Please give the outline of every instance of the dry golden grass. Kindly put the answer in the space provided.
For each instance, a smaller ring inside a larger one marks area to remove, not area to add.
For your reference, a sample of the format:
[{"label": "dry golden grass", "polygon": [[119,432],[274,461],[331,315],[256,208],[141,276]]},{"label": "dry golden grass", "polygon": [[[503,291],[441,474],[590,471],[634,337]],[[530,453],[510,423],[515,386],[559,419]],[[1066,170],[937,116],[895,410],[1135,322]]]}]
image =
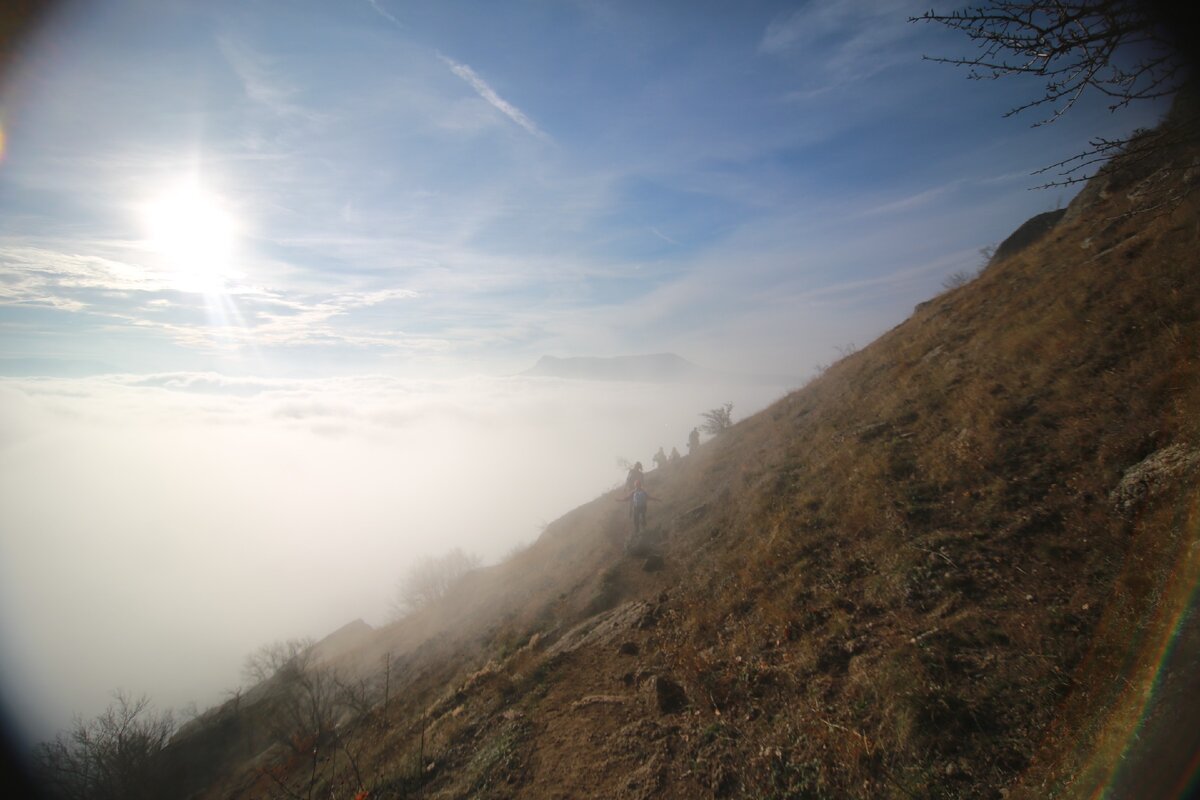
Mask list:
[{"label": "dry golden grass", "polygon": [[[1108,499],[1127,469],[1170,443],[1200,447],[1200,200],[1194,196],[1167,214],[1121,218],[1127,193],[1090,191],[1045,238],[919,308],[909,320],[760,414],[739,423],[672,468],[653,473],[651,529],[661,534],[662,569],[648,572],[621,551],[627,519],[608,494],[552,523],[539,540],[500,566],[482,571],[438,607],[384,630],[362,655],[366,664],[391,651],[402,657],[393,703],[353,740],[374,797],[999,797],[1001,788],[1032,796],[1086,797],[1114,759],[1137,717],[1125,681],[1147,682],[1151,661],[1199,561],[1195,474],[1127,518]],[[580,628],[636,599],[649,609],[638,624],[553,656],[545,648],[583,635]],[[678,683],[687,707],[662,713],[645,700],[659,676]],[[341,795],[353,788],[344,771],[332,771],[320,790]],[[234,781],[206,796],[261,796]],[[1136,174],[1111,183],[1137,186]]]}]

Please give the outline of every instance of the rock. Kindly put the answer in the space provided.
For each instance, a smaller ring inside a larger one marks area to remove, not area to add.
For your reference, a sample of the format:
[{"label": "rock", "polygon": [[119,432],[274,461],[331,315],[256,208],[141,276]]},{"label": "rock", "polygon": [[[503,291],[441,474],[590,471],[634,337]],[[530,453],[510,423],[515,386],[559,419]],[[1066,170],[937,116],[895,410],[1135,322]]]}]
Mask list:
[{"label": "rock", "polygon": [[687,705],[687,697],[682,687],[670,678],[659,675],[651,676],[642,689],[651,708],[665,714],[677,713]]},{"label": "rock", "polygon": [[639,651],[637,644],[631,641],[626,641],[621,644],[618,649],[618,653],[624,655],[637,655]]},{"label": "rock", "polygon": [[567,632],[556,642],[545,650],[548,659],[564,654],[573,652],[585,646],[616,646],[624,639],[626,632],[638,628],[640,623],[653,608],[645,601],[630,601],[616,608],[598,614],[582,622]]},{"label": "rock", "polygon": [[1036,215],[1021,225],[997,247],[989,263],[990,264],[1009,257],[1027,248],[1042,238],[1056,226],[1066,213],[1068,209],[1059,209]]},{"label": "rock", "polygon": [[1123,514],[1132,513],[1145,502],[1164,493],[1176,485],[1192,472],[1200,468],[1200,449],[1189,447],[1183,444],[1174,444],[1157,451],[1126,471],[1119,484],[1110,494],[1110,499],[1117,511]]},{"label": "rock", "polygon": [[622,705],[628,702],[629,698],[619,695],[589,695],[571,703],[571,708],[575,709],[598,705]]}]

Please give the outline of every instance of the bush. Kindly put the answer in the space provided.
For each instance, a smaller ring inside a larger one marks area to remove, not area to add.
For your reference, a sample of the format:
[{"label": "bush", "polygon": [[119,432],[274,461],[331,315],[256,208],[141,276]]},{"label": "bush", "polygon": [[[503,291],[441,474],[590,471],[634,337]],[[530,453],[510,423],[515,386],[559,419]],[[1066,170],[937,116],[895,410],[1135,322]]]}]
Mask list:
[{"label": "bush", "polygon": [[701,416],[706,420],[699,428],[704,432],[711,435],[716,435],[732,426],[731,414],[733,403],[728,401],[722,406],[702,413]]},{"label": "bush", "polygon": [[965,270],[959,270],[943,278],[942,284],[943,289],[950,290],[960,287],[971,281],[972,275]]}]

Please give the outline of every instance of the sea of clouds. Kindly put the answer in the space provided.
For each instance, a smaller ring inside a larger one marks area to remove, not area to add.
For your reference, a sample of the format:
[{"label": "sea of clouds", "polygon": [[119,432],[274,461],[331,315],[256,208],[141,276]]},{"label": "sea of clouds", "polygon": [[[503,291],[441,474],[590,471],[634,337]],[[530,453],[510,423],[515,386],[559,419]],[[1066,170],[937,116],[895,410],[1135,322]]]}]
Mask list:
[{"label": "sea of clouds", "polygon": [[623,481],[619,460],[648,462],[658,446],[681,449],[703,411],[732,400],[736,420],[784,395],[786,386],[608,383],[521,377],[418,381],[376,376],[314,380],[232,378],[204,372],[153,375],[0,380],[0,694],[27,734],[42,739],[77,715],[92,716],[105,706],[113,689],[147,694],[163,709],[195,701],[202,710],[239,684],[243,657],[262,643],[293,636],[321,637],[359,616],[376,625],[387,621],[398,578],[417,558],[461,547],[491,562],[537,537],[543,525]]}]

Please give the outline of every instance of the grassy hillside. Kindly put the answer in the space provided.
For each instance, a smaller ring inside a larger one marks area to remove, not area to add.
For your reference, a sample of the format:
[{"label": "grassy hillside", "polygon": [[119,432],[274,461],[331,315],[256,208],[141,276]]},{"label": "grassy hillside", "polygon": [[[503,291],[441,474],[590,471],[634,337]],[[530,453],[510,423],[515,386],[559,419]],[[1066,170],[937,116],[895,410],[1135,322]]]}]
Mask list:
[{"label": "grassy hillside", "polygon": [[[363,703],[336,711],[339,726],[286,745],[265,736],[269,690],[218,710],[173,746],[181,797],[552,798],[1085,797],[1107,783],[1138,721],[1166,642],[1200,573],[1200,218],[1197,193],[1185,194],[1200,176],[1200,150],[1190,141],[1161,156],[1107,168],[1064,214],[1002,251],[976,280],[925,303],[904,323],[765,411],[736,425],[672,468],[648,473],[652,549],[641,557],[623,554],[626,513],[612,492],[554,522],[534,545],[499,566],[471,574],[444,603],[375,633],[363,646],[327,664],[357,677]],[[1172,203],[1148,213],[1127,213],[1168,195]]]}]

